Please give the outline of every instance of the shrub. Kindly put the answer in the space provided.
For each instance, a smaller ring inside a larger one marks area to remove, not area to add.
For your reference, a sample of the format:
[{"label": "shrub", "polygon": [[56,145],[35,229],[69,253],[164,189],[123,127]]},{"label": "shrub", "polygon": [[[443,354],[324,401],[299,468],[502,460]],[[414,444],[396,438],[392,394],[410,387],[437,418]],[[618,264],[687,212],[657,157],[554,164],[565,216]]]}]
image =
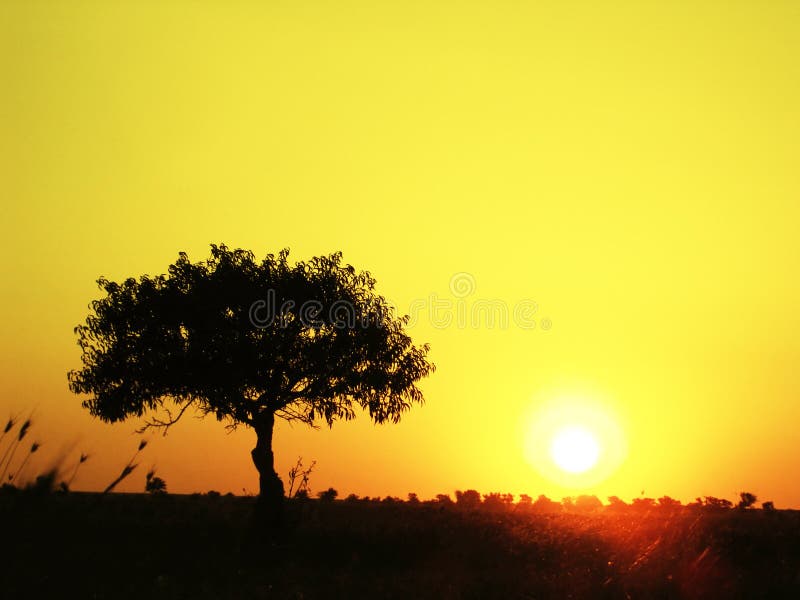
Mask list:
[{"label": "shrub", "polygon": [[338,492],[333,488],[331,487],[326,490],[318,493],[317,495],[320,500],[326,502],[333,501],[338,496]]},{"label": "shrub", "polygon": [[146,475],[145,491],[150,494],[155,495],[165,495],[167,492],[167,486],[165,480],[155,475],[155,470],[151,469]]},{"label": "shrub", "polygon": [[757,499],[756,495],[748,492],[740,492],[740,500],[737,504],[737,507],[741,509],[746,509],[752,507],[755,503]]}]

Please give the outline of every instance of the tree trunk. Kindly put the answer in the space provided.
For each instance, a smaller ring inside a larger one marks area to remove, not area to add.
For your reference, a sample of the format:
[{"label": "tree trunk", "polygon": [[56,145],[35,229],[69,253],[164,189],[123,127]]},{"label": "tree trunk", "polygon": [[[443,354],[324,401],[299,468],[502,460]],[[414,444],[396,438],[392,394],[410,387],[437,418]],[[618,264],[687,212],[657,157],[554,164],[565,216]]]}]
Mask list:
[{"label": "tree trunk", "polygon": [[255,517],[255,535],[263,535],[273,539],[282,533],[284,525],[284,486],[274,467],[274,457],[272,449],[272,442],[274,423],[274,414],[269,411],[260,416],[254,427],[257,437],[257,444],[251,453],[253,462],[259,473],[259,495],[256,506]]}]

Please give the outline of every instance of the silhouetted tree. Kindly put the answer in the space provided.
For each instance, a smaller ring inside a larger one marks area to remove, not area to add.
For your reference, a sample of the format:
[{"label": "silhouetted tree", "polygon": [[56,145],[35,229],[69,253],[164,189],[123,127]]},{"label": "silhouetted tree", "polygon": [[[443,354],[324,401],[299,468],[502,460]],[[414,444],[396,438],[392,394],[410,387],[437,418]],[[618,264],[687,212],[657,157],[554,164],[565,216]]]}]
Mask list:
[{"label": "silhouetted tree", "polygon": [[774,503],[771,501],[767,501],[762,503],[762,508],[764,511],[771,512],[775,510]]},{"label": "silhouetted tree", "polygon": [[706,496],[704,499],[704,506],[708,508],[717,509],[729,509],[733,506],[732,502],[726,499],[722,499],[710,496]]},{"label": "silhouetted tree", "polygon": [[449,494],[437,494],[435,499],[437,504],[445,505],[449,505],[453,504],[453,502]]},{"label": "silhouetted tree", "polygon": [[675,509],[681,506],[681,502],[666,495],[658,498],[658,504],[659,508],[668,509]]},{"label": "silhouetted tree", "polygon": [[574,505],[575,509],[581,512],[595,512],[601,509],[603,505],[597,496],[584,494],[578,496],[575,500]]},{"label": "silhouetted tree", "polygon": [[329,502],[334,500],[338,495],[338,491],[331,487],[317,494],[318,498],[322,501]]},{"label": "silhouetted tree", "polygon": [[[97,281],[106,296],[91,303],[91,314],[76,330],[84,367],[68,374],[71,391],[91,396],[82,403],[94,416],[111,423],[166,408],[166,416],[151,418],[145,426],[169,428],[191,407],[234,426],[242,424],[255,430],[257,442],[251,456],[260,476],[259,513],[261,524],[281,524],[284,485],[275,471],[272,443],[275,418],[315,425],[320,420],[331,426],[336,419],[354,419],[357,406],[365,409],[376,423],[395,422],[414,404],[424,401],[416,382],[434,370],[426,359],[428,345],[415,346],[404,330],[409,318],[396,316],[384,298],[376,293],[374,277],[341,262],[341,252],[290,265],[287,249],[258,262],[252,252],[212,245],[210,259],[193,264],[184,252],[164,275],[130,278],[118,284],[102,277]],[[173,404],[178,412],[174,415],[168,410]]]},{"label": "silhouetted tree", "polygon": [[608,499],[608,505],[606,509],[610,512],[624,512],[629,506],[621,499],[617,496],[609,496]]},{"label": "silhouetted tree", "polygon": [[751,493],[747,492],[740,492],[740,500],[737,504],[737,507],[741,509],[745,509],[749,508],[753,506],[757,500],[757,496]]},{"label": "silhouetted tree", "polygon": [[508,508],[513,502],[513,494],[506,494],[495,492],[483,495],[483,506],[488,509],[499,510],[499,509]]},{"label": "silhouetted tree", "polygon": [[561,512],[565,508],[567,503],[570,507],[572,503],[572,498],[565,498],[566,504],[562,506],[562,504],[549,498],[545,495],[541,494],[533,504],[532,507],[535,512],[544,513],[548,513]]},{"label": "silhouetted tree", "polygon": [[631,507],[638,510],[645,510],[649,509],[654,508],[656,504],[654,498],[644,497],[638,497],[633,499],[631,503]]},{"label": "silhouetted tree", "polygon": [[533,500],[531,496],[527,494],[521,494],[517,503],[517,507],[524,509],[528,509],[533,505]]},{"label": "silhouetted tree", "polygon": [[455,492],[457,506],[464,508],[471,509],[479,507],[481,502],[481,496],[479,492],[473,489],[463,491],[459,490]]}]

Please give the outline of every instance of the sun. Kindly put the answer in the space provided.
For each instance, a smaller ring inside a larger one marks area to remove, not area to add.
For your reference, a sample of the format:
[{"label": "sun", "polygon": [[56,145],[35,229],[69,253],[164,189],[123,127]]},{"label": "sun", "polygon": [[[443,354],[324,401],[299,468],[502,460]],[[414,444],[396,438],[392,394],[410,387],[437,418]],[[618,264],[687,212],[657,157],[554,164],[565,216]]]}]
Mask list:
[{"label": "sun", "polygon": [[599,484],[611,476],[625,461],[628,449],[625,435],[618,416],[612,408],[613,403],[596,395],[570,395],[554,394],[548,398],[535,402],[522,422],[523,450],[525,458],[544,478],[565,488],[588,489]]},{"label": "sun", "polygon": [[550,455],[557,466],[568,473],[583,473],[596,465],[601,452],[599,444],[595,436],[582,426],[567,426],[557,431],[550,446]]}]

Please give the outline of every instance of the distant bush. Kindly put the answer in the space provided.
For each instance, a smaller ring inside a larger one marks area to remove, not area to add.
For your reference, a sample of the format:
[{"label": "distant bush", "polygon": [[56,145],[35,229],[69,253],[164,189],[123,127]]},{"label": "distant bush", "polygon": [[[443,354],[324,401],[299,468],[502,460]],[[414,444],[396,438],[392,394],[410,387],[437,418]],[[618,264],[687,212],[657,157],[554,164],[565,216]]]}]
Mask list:
[{"label": "distant bush", "polygon": [[706,496],[704,500],[704,506],[708,508],[715,509],[728,509],[732,508],[733,504],[732,502],[726,499],[722,499],[711,496]]},{"label": "distant bush", "polygon": [[155,470],[151,469],[146,475],[145,492],[154,495],[163,495],[167,494],[167,485],[164,479],[155,475]]},{"label": "distant bush", "polygon": [[331,487],[326,490],[318,493],[317,495],[320,500],[328,502],[329,501],[333,501],[338,496],[338,492],[333,488]]},{"label": "distant bush", "polygon": [[740,492],[740,500],[737,504],[737,507],[741,509],[746,509],[751,507],[756,503],[757,499],[756,495],[748,492]]}]

